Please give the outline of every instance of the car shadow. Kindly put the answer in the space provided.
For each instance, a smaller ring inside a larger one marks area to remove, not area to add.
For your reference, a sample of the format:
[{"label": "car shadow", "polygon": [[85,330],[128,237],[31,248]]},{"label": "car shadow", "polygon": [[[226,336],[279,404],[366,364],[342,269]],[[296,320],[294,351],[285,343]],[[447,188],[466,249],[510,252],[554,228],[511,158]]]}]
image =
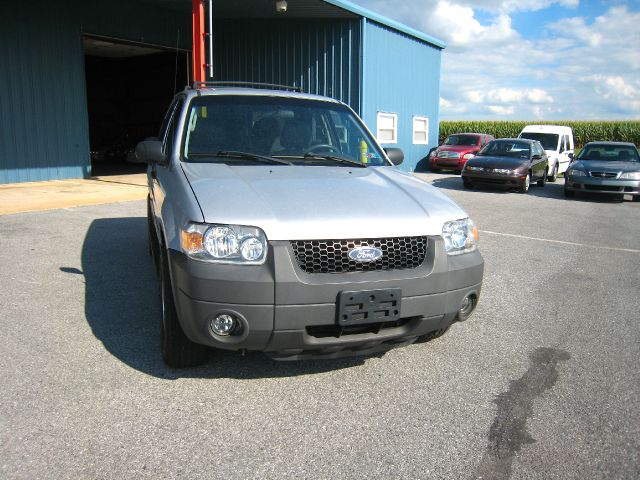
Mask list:
[{"label": "car shadow", "polygon": [[189,377],[202,378],[224,378],[247,379],[296,376],[313,374],[362,365],[367,358],[378,357],[382,354],[333,360],[276,361],[259,352],[249,352],[245,354],[212,349],[209,361],[203,366],[187,369],[172,369],[165,365],[160,354],[160,325],[159,288],[147,247],[146,218],[106,218],[94,220],[87,231],[82,250],[82,270],[61,266],[60,270],[69,274],[83,275],[85,280],[85,315],[94,335],[112,355],[136,370],[160,378],[173,379]]},{"label": "car shadow", "polygon": [[414,171],[420,173],[425,173],[430,171],[429,164],[429,158],[431,154],[437,147],[432,147],[429,151],[426,156],[420,159],[416,164],[414,168]]},{"label": "car shadow", "polygon": [[458,175],[454,176],[444,176],[440,178],[433,179],[431,182],[432,185],[436,187],[451,190],[466,190],[463,185],[462,178]]}]

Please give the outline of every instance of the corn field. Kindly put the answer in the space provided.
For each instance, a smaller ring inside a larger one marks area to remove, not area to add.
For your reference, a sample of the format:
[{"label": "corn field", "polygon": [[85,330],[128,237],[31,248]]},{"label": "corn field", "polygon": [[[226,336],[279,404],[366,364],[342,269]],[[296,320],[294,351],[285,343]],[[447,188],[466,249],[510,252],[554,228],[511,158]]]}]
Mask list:
[{"label": "corn field", "polygon": [[591,141],[617,141],[630,142],[640,146],[640,119],[630,121],[498,121],[440,121],[440,145],[448,135],[455,133],[485,133],[490,134],[497,138],[512,138],[517,136],[525,125],[538,124],[548,124],[568,126],[573,129],[576,149]]}]

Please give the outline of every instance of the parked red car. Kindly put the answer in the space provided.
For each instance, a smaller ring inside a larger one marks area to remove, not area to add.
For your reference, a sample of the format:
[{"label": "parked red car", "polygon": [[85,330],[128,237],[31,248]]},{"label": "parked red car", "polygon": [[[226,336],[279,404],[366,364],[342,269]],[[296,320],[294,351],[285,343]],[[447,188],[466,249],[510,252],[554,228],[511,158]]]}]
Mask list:
[{"label": "parked red car", "polygon": [[431,171],[436,172],[443,169],[452,170],[460,174],[467,160],[474,157],[488,142],[494,139],[492,135],[476,133],[462,133],[450,135],[446,138],[445,142],[430,154],[429,165]]}]

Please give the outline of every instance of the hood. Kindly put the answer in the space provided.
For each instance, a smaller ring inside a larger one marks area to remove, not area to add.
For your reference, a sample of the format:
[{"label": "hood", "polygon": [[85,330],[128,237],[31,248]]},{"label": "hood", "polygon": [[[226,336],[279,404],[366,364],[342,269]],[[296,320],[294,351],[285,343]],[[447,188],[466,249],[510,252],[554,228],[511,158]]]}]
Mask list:
[{"label": "hood", "polygon": [[584,170],[592,170],[608,172],[629,172],[640,171],[640,162],[617,161],[585,160],[575,160],[569,167]]},{"label": "hood", "polygon": [[192,188],[207,223],[237,224],[261,227],[269,240],[300,240],[346,238],[370,238],[441,234],[443,222],[468,216],[458,205],[435,188],[418,179],[393,167],[375,167],[361,168],[310,166],[233,166],[222,163],[183,163],[182,168]]},{"label": "hood", "polygon": [[529,164],[529,159],[523,159],[507,157],[481,156],[477,156],[467,161],[467,166],[476,166],[488,168],[515,169]]}]

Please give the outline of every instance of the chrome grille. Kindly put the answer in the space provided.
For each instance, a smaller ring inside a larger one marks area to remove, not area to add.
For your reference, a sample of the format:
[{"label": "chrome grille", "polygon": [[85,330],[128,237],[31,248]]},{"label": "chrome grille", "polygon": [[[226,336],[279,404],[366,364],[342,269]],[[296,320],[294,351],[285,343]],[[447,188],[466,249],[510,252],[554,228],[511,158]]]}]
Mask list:
[{"label": "chrome grille", "polygon": [[591,177],[600,178],[615,178],[619,175],[618,174],[617,172],[609,172],[595,171],[591,171],[589,172]]},{"label": "chrome grille", "polygon": [[[298,266],[307,273],[340,273],[364,271],[381,271],[416,268],[424,262],[428,243],[428,236],[417,236],[413,237],[402,237],[369,239],[290,241]],[[349,250],[361,246],[375,247],[382,250],[383,254],[381,258],[375,261],[367,263],[357,262],[348,257]]]},{"label": "chrome grille", "polygon": [[437,155],[438,158],[458,159],[460,158],[460,154],[456,152],[444,151],[439,151]]}]

